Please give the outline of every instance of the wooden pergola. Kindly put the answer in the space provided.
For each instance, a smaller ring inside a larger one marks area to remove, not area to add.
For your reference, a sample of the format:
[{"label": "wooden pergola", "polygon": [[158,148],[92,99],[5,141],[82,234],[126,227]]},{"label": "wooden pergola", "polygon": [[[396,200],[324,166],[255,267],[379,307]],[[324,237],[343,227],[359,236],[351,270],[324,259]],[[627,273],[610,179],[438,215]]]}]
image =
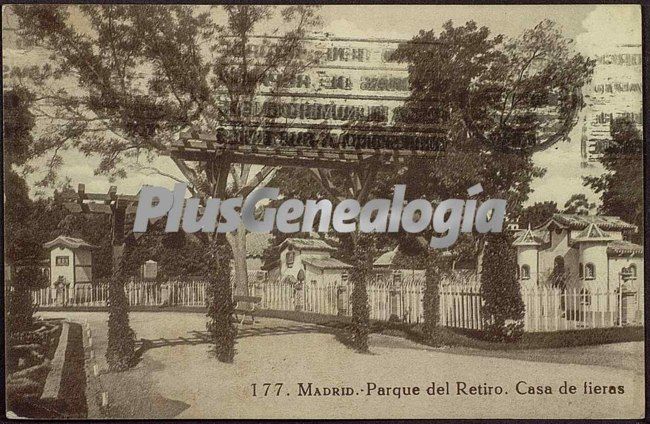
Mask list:
[{"label": "wooden pergola", "polygon": [[403,163],[410,158],[434,158],[442,153],[438,150],[347,148],[300,146],[276,146],[223,143],[216,134],[187,131],[181,134],[178,140],[173,142],[169,152],[172,157],[184,161],[203,162],[208,164],[208,178],[217,186],[215,197],[222,197],[225,193],[226,182],[232,164],[244,164],[249,170],[251,165],[262,165],[262,169],[253,179],[242,186],[236,194],[245,196],[257,187],[280,167],[296,167],[309,169],[327,192],[339,200],[347,196],[332,183],[331,170],[344,170],[349,174],[354,197],[360,202],[365,201],[370,185],[374,179],[378,169],[383,166]]},{"label": "wooden pergola", "polygon": [[79,184],[76,192],[65,192],[61,195],[64,203],[64,207],[71,213],[91,213],[109,215],[111,216],[111,226],[113,253],[113,266],[115,267],[121,257],[123,251],[127,233],[125,230],[125,222],[127,213],[134,212],[137,205],[138,195],[131,195],[117,194],[117,186],[111,186],[107,193],[90,193],[86,192],[84,184]]},{"label": "wooden pergola", "polygon": [[[331,170],[344,170],[348,175],[353,197],[361,203],[365,202],[378,170],[382,167],[402,163],[411,158],[432,158],[440,155],[441,151],[425,150],[316,147],[306,146],[274,146],[221,143],[216,134],[185,131],[171,146],[168,153],[174,158],[184,161],[207,163],[207,176],[215,189],[212,196],[222,198],[226,193],[226,184],[231,171],[231,164],[242,164],[242,184],[234,195],[239,196],[246,196],[282,167],[296,167],[309,169],[317,180],[329,195],[339,200],[350,196],[334,184],[332,180]],[[138,195],[117,194],[117,186],[111,186],[106,193],[87,193],[84,184],[79,184],[76,192],[63,192],[62,196],[65,206],[70,213],[97,213],[111,216],[111,225],[114,267],[120,259],[126,239],[132,235],[137,239],[139,235],[127,230],[125,226],[126,216],[137,211]],[[261,165],[262,169],[250,178],[249,173],[252,165]]]}]

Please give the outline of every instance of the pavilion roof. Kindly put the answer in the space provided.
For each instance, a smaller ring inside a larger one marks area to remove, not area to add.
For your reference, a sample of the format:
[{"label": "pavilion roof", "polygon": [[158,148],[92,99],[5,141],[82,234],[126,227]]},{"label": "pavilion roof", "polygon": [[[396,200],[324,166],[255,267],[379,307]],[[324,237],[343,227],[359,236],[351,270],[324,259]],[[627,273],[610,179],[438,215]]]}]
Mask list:
[{"label": "pavilion roof", "polygon": [[49,242],[43,244],[44,248],[48,249],[59,246],[65,247],[71,249],[97,249],[98,247],[87,242],[79,238],[75,238],[67,236],[59,236]]},{"label": "pavilion roof", "polygon": [[557,213],[553,215],[551,219],[543,226],[545,228],[552,223],[554,223],[563,228],[567,228],[571,230],[583,230],[591,224],[595,224],[602,230],[609,231],[613,230],[630,231],[637,232],[637,227],[624,221],[620,218],[616,216],[568,214]]},{"label": "pavilion roof", "polygon": [[527,229],[520,233],[520,234],[513,243],[514,246],[540,246],[543,242],[533,231],[530,227]]},{"label": "pavilion roof", "polygon": [[591,223],[572,240],[575,242],[604,241],[612,241],[615,239],[609,235],[602,230],[599,226],[593,223]]},{"label": "pavilion roof", "polygon": [[607,247],[607,252],[608,256],[643,256],[643,252],[644,250],[643,246],[628,241],[620,240],[610,242]]}]

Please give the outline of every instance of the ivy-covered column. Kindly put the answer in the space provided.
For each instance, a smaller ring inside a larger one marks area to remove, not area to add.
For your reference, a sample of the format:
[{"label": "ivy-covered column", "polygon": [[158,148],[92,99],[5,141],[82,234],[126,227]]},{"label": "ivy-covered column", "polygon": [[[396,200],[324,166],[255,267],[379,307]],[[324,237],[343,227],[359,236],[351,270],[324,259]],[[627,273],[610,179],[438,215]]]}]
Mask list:
[{"label": "ivy-covered column", "polygon": [[515,341],[523,335],[523,322],[525,307],[522,299],[519,282],[517,278],[517,266],[516,255],[507,236],[502,233],[497,234],[490,234],[487,238],[481,276],[481,289],[484,302],[484,315],[488,320],[485,324],[486,334],[489,338],[498,341]]},{"label": "ivy-covered column", "polygon": [[434,333],[439,323],[440,307],[439,292],[442,274],[442,270],[440,266],[440,261],[436,253],[426,253],[425,284],[423,302],[424,328],[427,335],[430,339],[433,339]]},{"label": "ivy-covered column", "polygon": [[214,352],[217,359],[222,362],[232,363],[235,355],[235,341],[237,333],[237,329],[233,321],[234,305],[232,300],[231,269],[230,261],[231,251],[223,235],[218,235],[212,243],[210,253],[211,271],[208,276],[207,297],[207,315],[209,319],[207,329],[211,336],[214,343]]},{"label": "ivy-covered column", "polygon": [[132,365],[135,351],[135,332],[130,328],[128,311],[129,307],[126,295],[124,291],[124,285],[128,276],[127,267],[127,259],[132,248],[127,244],[119,257],[115,258],[116,262],[109,285],[109,292],[108,307],[109,311],[108,330],[108,340],[106,358],[110,371],[122,371],[127,369]]},{"label": "ivy-covered column", "polygon": [[372,267],[373,255],[375,250],[373,241],[371,237],[358,233],[350,238],[351,246],[355,260],[354,265],[350,272],[350,280],[353,285],[351,302],[352,306],[352,345],[358,351],[364,353],[369,351],[368,342],[368,336],[370,332],[370,309],[368,300],[367,285],[368,280],[372,277]]}]

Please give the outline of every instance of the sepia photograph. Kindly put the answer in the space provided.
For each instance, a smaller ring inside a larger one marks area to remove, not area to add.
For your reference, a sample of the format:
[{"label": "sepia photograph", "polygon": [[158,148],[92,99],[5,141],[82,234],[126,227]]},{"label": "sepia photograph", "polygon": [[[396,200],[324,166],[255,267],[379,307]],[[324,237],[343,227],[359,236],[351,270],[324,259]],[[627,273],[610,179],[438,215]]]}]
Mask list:
[{"label": "sepia photograph", "polygon": [[8,4],[2,5],[4,310],[4,418],[49,420],[166,419],[644,419],[646,410],[644,280],[643,10],[640,4],[377,4],[231,4]]}]

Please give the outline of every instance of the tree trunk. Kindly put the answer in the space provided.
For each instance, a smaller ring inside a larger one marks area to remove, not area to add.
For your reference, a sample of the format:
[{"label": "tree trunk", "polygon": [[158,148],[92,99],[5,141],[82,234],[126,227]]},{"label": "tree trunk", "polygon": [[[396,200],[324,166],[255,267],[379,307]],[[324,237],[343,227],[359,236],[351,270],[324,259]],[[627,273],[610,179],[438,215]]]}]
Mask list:
[{"label": "tree trunk", "polygon": [[482,272],[483,264],[483,260],[485,248],[485,241],[481,238],[478,245],[477,249],[476,262],[476,272],[477,276],[480,276]]},{"label": "tree trunk", "polygon": [[241,222],[236,233],[228,233],[226,237],[231,248],[234,268],[234,289],[233,291],[235,295],[248,296],[249,292],[248,282],[247,255],[246,236],[247,230]]}]

